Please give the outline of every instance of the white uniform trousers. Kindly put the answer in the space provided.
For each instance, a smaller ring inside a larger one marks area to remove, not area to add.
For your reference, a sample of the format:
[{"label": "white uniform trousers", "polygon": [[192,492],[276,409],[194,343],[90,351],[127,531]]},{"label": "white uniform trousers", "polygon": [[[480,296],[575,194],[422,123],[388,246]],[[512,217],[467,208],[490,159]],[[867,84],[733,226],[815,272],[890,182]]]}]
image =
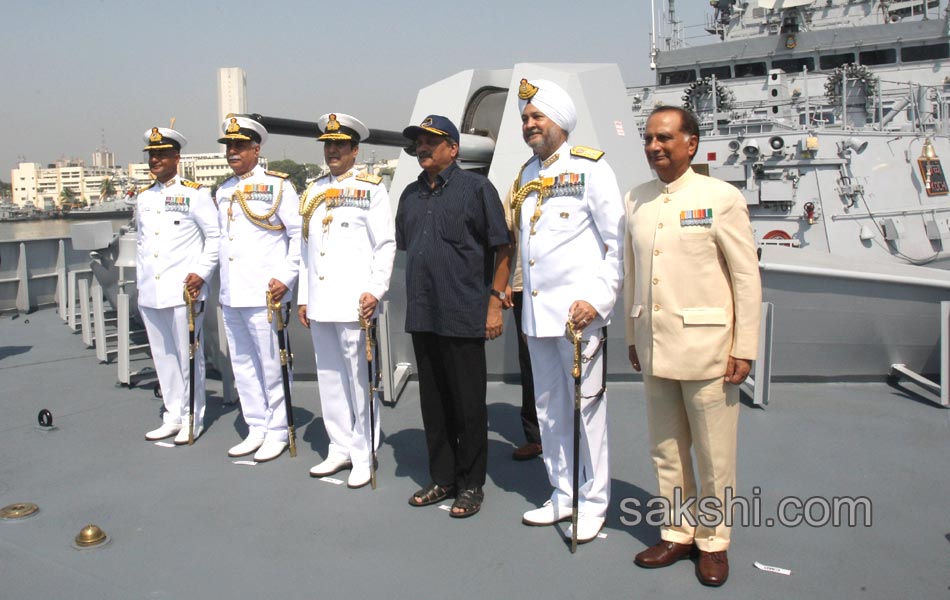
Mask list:
[{"label": "white uniform trousers", "polygon": [[[163,417],[164,424],[187,424],[189,412],[189,336],[187,307],[183,306],[157,309],[139,306],[139,311],[145,324],[152,356],[159,382],[166,411]],[[202,426],[205,409],[205,362],[203,348],[203,335],[199,335],[199,340],[195,361],[195,428]],[[196,335],[201,333],[204,316],[203,311],[196,315],[195,322]]]},{"label": "white uniform trousers", "polygon": [[[739,412],[739,391],[737,386],[725,382],[723,377],[696,381],[674,380],[644,375],[644,386],[647,403],[652,458],[657,476],[660,496],[672,503],[675,489],[679,488],[683,499],[698,497],[690,448],[695,452],[700,481],[700,498],[715,497],[724,505],[725,488],[731,488],[735,497],[737,428]],[[700,521],[695,529],[685,520],[680,524],[661,527],[661,539],[682,544],[694,542],[701,551],[712,552],[728,550],[731,528],[721,525],[714,528],[705,526]]]},{"label": "white uniform trousers", "polygon": [[222,305],[224,325],[228,343],[232,368],[244,418],[249,428],[249,435],[262,438],[268,441],[288,441],[288,435],[279,350],[274,323],[268,323],[266,307],[231,307]]},{"label": "white uniform trousers", "polygon": [[[570,507],[572,502],[573,432],[574,382],[572,375],[573,361],[573,345],[564,337],[540,337],[527,336],[535,388],[537,411],[543,450],[543,459],[551,485],[555,488],[551,498],[552,502],[560,506]],[[609,474],[606,393],[598,399],[593,398],[602,387],[603,369],[603,348],[588,362],[582,364],[582,377],[581,428],[579,465],[580,469],[578,507],[580,512],[588,516],[605,517],[609,500]]]},{"label": "white uniform trousers", "polygon": [[[321,322],[311,321],[311,332],[316,356],[319,392],[323,421],[330,440],[328,458],[350,459],[355,466],[369,466],[371,459],[370,442],[370,424],[365,337],[357,322]],[[379,444],[379,401],[374,393],[375,443],[377,449]]]}]

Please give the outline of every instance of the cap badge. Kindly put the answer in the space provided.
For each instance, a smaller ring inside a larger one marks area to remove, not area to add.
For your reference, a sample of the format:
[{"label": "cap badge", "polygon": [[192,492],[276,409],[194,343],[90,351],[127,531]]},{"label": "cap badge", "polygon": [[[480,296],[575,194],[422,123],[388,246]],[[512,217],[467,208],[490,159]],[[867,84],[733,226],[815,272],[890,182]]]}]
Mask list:
[{"label": "cap badge", "polygon": [[337,119],[336,114],[329,114],[329,120],[326,126],[325,130],[328,132],[334,132],[340,130],[341,125]]},{"label": "cap badge", "polygon": [[164,139],[162,135],[157,127],[153,127],[152,130],[150,137],[149,135],[149,140],[151,143],[160,142]]},{"label": "cap badge", "polygon": [[226,133],[229,134],[238,133],[240,130],[240,126],[237,121],[237,118],[231,116],[230,123],[226,129]]},{"label": "cap badge", "polygon": [[528,80],[523,78],[520,83],[518,97],[523,100],[529,100],[534,97],[539,90],[539,88],[535,86],[528,82]]},{"label": "cap badge", "polygon": [[422,122],[420,126],[423,127],[431,127],[432,125],[432,118],[430,117],[426,117]]}]

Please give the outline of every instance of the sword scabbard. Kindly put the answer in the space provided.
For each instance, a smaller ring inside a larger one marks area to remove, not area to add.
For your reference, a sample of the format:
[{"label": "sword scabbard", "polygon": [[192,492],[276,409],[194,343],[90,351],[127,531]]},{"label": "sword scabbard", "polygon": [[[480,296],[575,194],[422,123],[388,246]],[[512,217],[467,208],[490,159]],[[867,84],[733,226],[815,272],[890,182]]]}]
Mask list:
[{"label": "sword scabbard", "polygon": [[297,455],[295,435],[295,429],[294,425],[288,425],[289,447],[290,457],[296,457]]}]

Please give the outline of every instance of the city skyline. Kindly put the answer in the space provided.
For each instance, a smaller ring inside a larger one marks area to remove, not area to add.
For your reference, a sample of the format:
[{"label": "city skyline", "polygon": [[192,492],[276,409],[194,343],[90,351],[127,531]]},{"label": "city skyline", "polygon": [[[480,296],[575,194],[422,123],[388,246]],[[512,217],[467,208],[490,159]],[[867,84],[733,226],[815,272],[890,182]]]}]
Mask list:
[{"label": "city skyline", "polygon": [[[597,7],[556,0],[544,7],[495,2],[438,6],[438,12],[417,5],[399,6],[374,0],[361,4],[359,12],[336,13],[299,2],[278,2],[263,10],[256,4],[242,0],[228,4],[165,2],[158,13],[138,4],[106,0],[93,4],[42,1],[4,7],[8,23],[30,23],[28,27],[10,27],[0,39],[0,49],[7,58],[0,72],[7,86],[0,118],[9,137],[0,147],[0,178],[5,180],[19,161],[48,164],[64,157],[88,161],[104,139],[119,164],[141,161],[141,133],[150,126],[167,126],[171,117],[190,140],[186,152],[215,152],[218,134],[216,74],[219,67],[241,67],[247,75],[247,110],[266,115],[311,120],[330,110],[358,115],[369,127],[397,131],[407,126],[418,89],[468,68],[509,68],[517,62],[617,62],[627,85],[649,84],[654,77],[649,68],[649,18],[647,1],[606,3]],[[274,135],[264,149],[272,160],[291,158],[299,162],[319,160],[322,149],[312,140]],[[709,10],[707,0],[678,0],[677,11],[686,24],[700,23]],[[379,148],[381,158],[395,157],[398,150]]]}]

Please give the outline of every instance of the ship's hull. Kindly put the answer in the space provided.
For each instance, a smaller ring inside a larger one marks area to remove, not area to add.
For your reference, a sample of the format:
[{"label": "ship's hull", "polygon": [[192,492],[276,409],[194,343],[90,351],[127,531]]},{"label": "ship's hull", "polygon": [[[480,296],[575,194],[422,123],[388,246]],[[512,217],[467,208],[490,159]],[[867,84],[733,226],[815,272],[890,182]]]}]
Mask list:
[{"label": "ship's hull", "polygon": [[823,255],[790,248],[767,248],[762,257],[763,299],[774,304],[772,376],[778,378],[874,379],[886,375],[892,364],[901,363],[920,373],[939,373],[939,343],[940,301],[950,298],[950,274],[941,270],[900,265],[889,266]]},{"label": "ship's hull", "polygon": [[90,211],[79,210],[69,211],[63,213],[63,218],[71,220],[99,220],[121,218],[126,216],[131,218],[133,212],[131,208],[125,209]]}]

